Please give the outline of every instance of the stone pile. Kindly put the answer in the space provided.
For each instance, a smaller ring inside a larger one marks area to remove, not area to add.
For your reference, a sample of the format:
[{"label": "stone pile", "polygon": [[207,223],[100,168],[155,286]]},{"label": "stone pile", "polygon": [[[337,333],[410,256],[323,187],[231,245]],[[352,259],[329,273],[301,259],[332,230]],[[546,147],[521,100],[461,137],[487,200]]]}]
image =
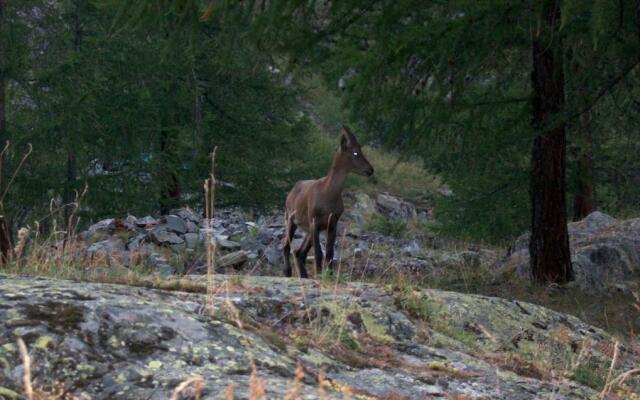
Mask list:
[{"label": "stone pile", "polygon": [[[406,225],[425,223],[431,218],[430,211],[417,209],[415,205],[386,193],[379,194],[375,199],[364,193],[350,193],[345,196],[347,209],[338,228],[339,233],[335,251],[343,269],[360,274],[376,272],[381,269],[402,268],[413,271],[432,270],[439,267],[471,260],[482,262],[496,258],[492,252],[476,249],[454,252],[439,251],[435,242],[428,246],[429,237],[395,237],[372,231],[368,224],[372,217]],[[96,223],[79,235],[85,244],[85,256],[94,261],[112,266],[128,267],[141,265],[163,275],[190,273],[201,273],[206,271],[206,254],[207,222],[201,214],[187,208],[172,210],[168,215],[155,218],[151,216],[108,219]],[[278,274],[282,264],[282,240],[284,233],[283,216],[278,212],[253,217],[236,209],[218,209],[211,223],[211,234],[217,248],[216,269],[235,268],[251,269],[255,273],[269,275]],[[304,233],[299,229],[294,239],[293,248],[299,247]]]}]

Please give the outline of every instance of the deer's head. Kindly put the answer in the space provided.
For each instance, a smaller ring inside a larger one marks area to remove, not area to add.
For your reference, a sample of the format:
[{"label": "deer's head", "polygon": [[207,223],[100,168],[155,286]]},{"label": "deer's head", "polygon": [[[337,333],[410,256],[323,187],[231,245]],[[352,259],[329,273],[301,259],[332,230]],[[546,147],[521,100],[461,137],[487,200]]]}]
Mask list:
[{"label": "deer's head", "polygon": [[373,167],[365,157],[360,146],[352,132],[344,125],[340,137],[340,146],[338,151],[340,152],[340,158],[346,165],[349,172],[353,172],[359,175],[366,176],[371,176],[374,172]]}]

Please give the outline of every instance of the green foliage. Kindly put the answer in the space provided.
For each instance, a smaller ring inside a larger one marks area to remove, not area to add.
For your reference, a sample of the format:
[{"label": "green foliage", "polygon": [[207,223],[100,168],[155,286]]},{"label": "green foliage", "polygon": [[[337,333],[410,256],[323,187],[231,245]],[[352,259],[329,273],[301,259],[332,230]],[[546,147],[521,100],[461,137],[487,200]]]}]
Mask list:
[{"label": "green foliage", "polygon": [[386,236],[389,236],[397,238],[403,238],[407,230],[407,226],[406,222],[402,221],[396,221],[382,216],[378,214],[375,214],[369,218],[366,225],[366,229],[369,231],[377,232]]},{"label": "green foliage", "polygon": [[6,10],[1,35],[3,54],[0,67],[9,72],[7,85],[9,130],[2,139],[12,140],[13,146],[7,161],[9,169],[17,164],[27,143],[34,143],[34,153],[12,187],[5,205],[18,225],[36,220],[50,226],[49,208],[65,207],[87,183],[89,189],[79,214],[84,221],[115,215],[150,213],[184,204],[200,207],[203,202],[203,180],[208,177],[211,165],[210,154],[217,145],[216,173],[219,183],[217,203],[259,208],[282,204],[286,190],[296,179],[325,172],[310,150],[317,145],[310,133],[310,122],[298,113],[297,100],[300,93],[294,86],[286,84],[284,74],[273,72],[274,63],[268,54],[258,50],[241,26],[224,23],[214,15],[207,16],[208,4],[198,1],[145,1],[127,2],[101,0],[93,2],[61,2],[55,5],[38,2],[12,2]]},{"label": "green foliage", "polygon": [[[436,201],[436,214],[442,233],[499,243],[524,231],[529,222],[527,186],[531,140],[531,27],[536,25],[540,5],[532,0],[517,6],[505,0],[432,2],[401,0],[314,2],[287,0],[256,2],[190,0],[144,0],[129,2],[111,0],[45,2],[29,0],[6,3],[0,26],[0,71],[6,83],[8,129],[0,135],[14,144],[5,161],[5,171],[13,171],[29,141],[35,151],[9,192],[4,205],[16,224],[37,220],[50,226],[50,208],[64,207],[88,184],[79,216],[85,221],[115,215],[149,213],[183,204],[202,205],[202,182],[210,169],[210,154],[216,146],[217,204],[262,208],[282,204],[286,192],[297,179],[322,176],[328,167],[336,144],[326,137],[348,119],[361,140],[375,144],[367,152],[379,171],[373,180],[350,179],[347,185],[371,191],[388,190],[415,201]],[[636,216],[640,207],[640,170],[637,109],[640,81],[637,65],[640,45],[635,2],[563,0],[562,19],[567,107],[552,123],[568,122],[568,176],[572,193],[584,172],[574,165],[582,154],[593,152],[597,200],[604,212]],[[594,140],[589,145],[578,117],[588,111]],[[444,181],[453,195],[440,197]],[[380,148],[397,150],[391,157],[381,152]],[[382,224],[377,229],[402,230]]]},{"label": "green foliage", "polygon": [[577,382],[596,390],[601,391],[607,383],[608,366],[603,364],[597,365],[593,365],[593,363],[585,363],[583,364],[579,364],[577,368],[572,372],[571,377],[573,381]]},{"label": "green foliage", "polygon": [[[256,40],[276,54],[285,55],[292,66],[322,74],[326,85],[337,93],[359,127],[388,148],[399,149],[401,154],[421,157],[427,170],[443,179],[452,190],[453,196],[441,200],[436,208],[443,230],[448,233],[497,242],[521,233],[528,224],[529,201],[527,194],[530,151],[534,132],[531,126],[531,28],[536,26],[541,2],[530,1],[517,5],[504,0],[432,2],[378,0],[367,2],[352,0],[324,3],[283,0],[274,0],[255,8],[227,0],[223,9],[226,14],[253,24]],[[625,158],[608,146],[623,147],[632,152],[634,140],[624,141],[620,132],[637,138],[637,110],[632,110],[629,103],[638,96],[637,57],[628,58],[628,54],[638,54],[640,47],[635,2],[579,1],[562,1],[562,31],[566,52],[567,107],[551,123],[568,122],[570,144],[579,145],[582,134],[577,118],[587,110],[591,111],[595,142],[596,191],[606,189],[610,194],[613,181],[619,191],[621,175],[637,176],[638,160]],[[638,203],[637,194],[625,189],[624,193],[616,193],[617,204],[606,202],[604,212],[621,212],[621,204]],[[578,59],[584,67],[585,74],[575,73],[573,64]],[[570,182],[582,173],[569,165]],[[633,186],[629,180],[621,184],[628,188]],[[600,159],[607,159],[607,165],[596,163]]]}]

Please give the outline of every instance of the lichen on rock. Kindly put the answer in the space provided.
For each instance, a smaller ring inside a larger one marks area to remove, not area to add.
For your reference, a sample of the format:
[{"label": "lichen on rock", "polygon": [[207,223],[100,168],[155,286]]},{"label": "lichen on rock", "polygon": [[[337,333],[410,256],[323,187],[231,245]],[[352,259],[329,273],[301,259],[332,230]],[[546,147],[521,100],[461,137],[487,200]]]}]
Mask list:
[{"label": "lichen on rock", "polygon": [[[252,364],[266,384],[267,399],[283,399],[295,379],[296,364],[301,361],[306,377],[299,383],[303,398],[319,399],[317,377],[322,369],[330,383],[325,388],[328,398],[342,399],[354,394],[368,398],[420,399],[454,397],[505,399],[583,399],[595,396],[598,392],[570,379],[559,380],[507,365],[504,357],[524,363],[537,349],[562,349],[567,359],[549,361],[550,368],[561,368],[560,363],[582,357],[601,364],[608,360],[608,346],[615,340],[605,332],[582,323],[579,319],[529,304],[493,298],[433,290],[416,291],[415,295],[426,304],[438,304],[426,312],[413,315],[403,308],[396,294],[371,284],[351,283],[328,289],[314,281],[263,277],[246,277],[236,286],[229,285],[229,277],[216,276],[214,286],[228,289],[214,295],[214,317],[204,314],[205,294],[173,292],[114,285],[7,276],[0,278],[0,301],[0,387],[5,398],[22,392],[22,367],[14,344],[20,336],[30,349],[33,376],[38,376],[37,384],[43,391],[60,384],[75,394],[98,399],[125,398],[167,398],[182,381],[197,375],[204,379],[203,399],[221,399],[229,383],[236,383],[236,399],[249,398]],[[617,366],[622,370],[638,360],[625,348]],[[192,285],[207,285],[203,276],[187,276]]]}]

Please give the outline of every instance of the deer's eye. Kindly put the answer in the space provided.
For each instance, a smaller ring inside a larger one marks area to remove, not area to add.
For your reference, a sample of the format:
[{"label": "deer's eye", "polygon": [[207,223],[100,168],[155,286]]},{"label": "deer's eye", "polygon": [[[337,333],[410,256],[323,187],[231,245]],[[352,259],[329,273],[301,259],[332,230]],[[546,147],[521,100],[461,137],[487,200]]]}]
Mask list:
[{"label": "deer's eye", "polygon": [[356,151],[355,150],[352,154],[354,158],[358,156],[360,154]]}]

